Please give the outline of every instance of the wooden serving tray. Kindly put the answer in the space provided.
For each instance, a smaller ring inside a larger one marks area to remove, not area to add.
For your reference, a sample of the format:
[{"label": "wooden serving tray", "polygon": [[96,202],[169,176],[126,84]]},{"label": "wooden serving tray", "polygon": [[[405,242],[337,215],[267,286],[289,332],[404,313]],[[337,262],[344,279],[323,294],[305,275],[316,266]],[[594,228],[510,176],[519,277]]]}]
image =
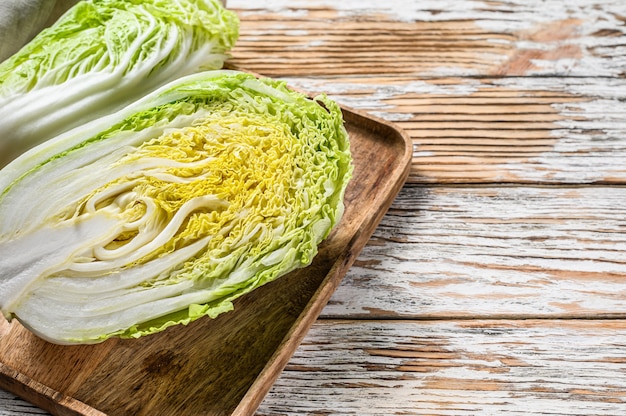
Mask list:
[{"label": "wooden serving tray", "polygon": [[0,388],[7,390],[56,415],[252,415],[323,308],[401,188],[408,174],[412,153],[412,145],[407,135],[391,124],[347,108],[343,108],[355,166],[354,177],[348,186],[345,197],[346,209],[342,220],[321,247],[311,266],[293,272],[238,299],[234,310],[215,319],[202,318],[186,326],[175,326],[161,333],[134,340],[110,339],[97,345],[59,346],[40,340],[14,320],[10,325],[0,316]]}]

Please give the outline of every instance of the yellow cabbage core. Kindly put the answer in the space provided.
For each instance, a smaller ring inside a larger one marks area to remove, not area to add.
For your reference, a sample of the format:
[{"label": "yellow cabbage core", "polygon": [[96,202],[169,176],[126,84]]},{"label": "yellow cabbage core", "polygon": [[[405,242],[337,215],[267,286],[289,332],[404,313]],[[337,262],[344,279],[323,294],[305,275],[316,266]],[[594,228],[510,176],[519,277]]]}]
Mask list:
[{"label": "yellow cabbage core", "polygon": [[[108,210],[114,215],[126,218],[126,224],[113,240],[105,242],[84,258],[84,263],[121,259],[141,246],[148,246],[151,242],[160,241],[150,252],[123,265],[127,267],[146,262],[207,238],[206,248],[199,257],[188,262],[176,276],[181,279],[186,270],[191,271],[201,267],[212,274],[222,275],[224,271],[216,266],[223,256],[239,256],[238,248],[248,248],[253,258],[271,250],[270,246],[276,235],[284,230],[284,220],[296,220],[289,215],[292,208],[304,206],[301,168],[297,168],[301,145],[284,124],[269,121],[266,115],[224,113],[205,116],[190,127],[168,130],[158,137],[144,143],[122,158],[117,165],[137,165],[138,169],[94,191],[81,202],[77,215],[91,214],[99,210]],[[254,245],[247,247],[249,240],[257,241]],[[149,284],[159,284],[157,279]]]}]

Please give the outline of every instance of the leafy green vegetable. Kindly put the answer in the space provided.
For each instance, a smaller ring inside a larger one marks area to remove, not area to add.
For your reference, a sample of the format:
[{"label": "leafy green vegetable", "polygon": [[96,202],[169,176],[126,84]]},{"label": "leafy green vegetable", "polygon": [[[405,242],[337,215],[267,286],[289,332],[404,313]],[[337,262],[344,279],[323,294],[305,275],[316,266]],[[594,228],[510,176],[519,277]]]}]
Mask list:
[{"label": "leafy green vegetable", "polygon": [[238,37],[239,22],[236,14],[223,8],[218,0],[86,0],[78,3],[69,10],[52,26],[44,30],[14,55],[0,64],[0,167],[31,147],[94,118],[114,112],[172,80],[195,72],[222,68],[228,50],[233,47]]},{"label": "leafy green vegetable", "polygon": [[28,151],[0,171],[0,309],[7,318],[17,317],[23,324],[42,337],[56,343],[94,343],[113,336],[136,337],[161,331],[171,325],[190,322],[204,315],[213,317],[232,308],[232,300],[297,268],[310,264],[320,244],[342,216],[344,191],[353,172],[348,137],[338,105],[323,95],[312,100],[287,88],[284,83],[235,71],[211,71],[181,78],[118,112],[62,134]]}]

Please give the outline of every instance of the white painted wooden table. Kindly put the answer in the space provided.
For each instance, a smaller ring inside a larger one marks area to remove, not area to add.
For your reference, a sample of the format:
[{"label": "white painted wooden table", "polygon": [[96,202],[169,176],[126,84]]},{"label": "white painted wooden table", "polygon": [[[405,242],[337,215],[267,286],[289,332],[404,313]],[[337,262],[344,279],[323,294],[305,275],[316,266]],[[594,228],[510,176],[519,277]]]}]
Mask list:
[{"label": "white painted wooden table", "polygon": [[[287,80],[296,87],[313,92],[326,92],[340,102],[398,123],[414,140],[414,158],[408,182],[336,293],[258,410],[259,415],[626,415],[626,78],[626,2],[582,0],[544,2],[537,0],[486,1],[270,0],[263,2],[232,0],[227,4],[241,17],[241,37],[231,60],[232,66]],[[42,414],[34,407],[0,390],[0,416]]]}]

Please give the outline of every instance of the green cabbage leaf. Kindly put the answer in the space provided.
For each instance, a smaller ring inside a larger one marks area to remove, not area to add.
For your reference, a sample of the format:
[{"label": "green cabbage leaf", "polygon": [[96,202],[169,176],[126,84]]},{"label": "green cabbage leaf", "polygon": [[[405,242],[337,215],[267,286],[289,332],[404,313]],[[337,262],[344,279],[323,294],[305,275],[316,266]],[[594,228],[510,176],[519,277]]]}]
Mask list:
[{"label": "green cabbage leaf", "polygon": [[60,135],[24,153],[0,171],[0,310],[7,319],[16,319],[44,339],[60,344],[95,343],[111,337],[137,337],[158,332],[174,324],[185,324],[204,316],[214,317],[233,308],[234,299],[297,268],[309,265],[344,211],[344,194],[353,169],[348,136],[338,104],[323,95],[311,99],[288,88],[283,82],[236,71],[219,70],[190,75],[169,84],[117,112],[85,124]]},{"label": "green cabbage leaf", "polygon": [[222,68],[228,52],[238,39],[239,21],[235,13],[224,8],[218,0],[85,0],[74,5],[51,26],[42,31],[16,53],[0,64],[0,168],[25,151],[50,138],[93,119],[116,111],[175,79],[197,72]]}]

